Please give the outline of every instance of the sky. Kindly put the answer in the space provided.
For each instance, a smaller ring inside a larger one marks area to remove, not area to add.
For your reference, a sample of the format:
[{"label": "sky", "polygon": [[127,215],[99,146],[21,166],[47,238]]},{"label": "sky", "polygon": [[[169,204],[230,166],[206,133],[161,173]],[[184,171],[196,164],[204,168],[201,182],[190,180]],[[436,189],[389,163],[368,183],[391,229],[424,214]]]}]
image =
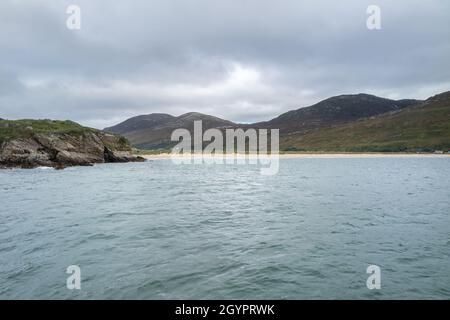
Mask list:
[{"label": "sky", "polygon": [[[237,122],[246,123],[271,119],[286,111],[311,105],[330,96],[362,92],[395,99],[406,98],[424,99],[435,94],[450,90],[450,1],[446,0],[344,0],[340,1],[306,0],[137,0],[120,1],[99,0],[0,0],[0,118],[70,119],[91,127],[102,128],[116,124],[132,116],[156,112],[177,115],[194,111],[213,115]],[[370,31],[365,23],[370,15],[366,11],[370,4],[380,7],[381,29]],[[70,4],[80,7],[80,29],[68,29],[66,20],[72,16],[65,11]]]}]

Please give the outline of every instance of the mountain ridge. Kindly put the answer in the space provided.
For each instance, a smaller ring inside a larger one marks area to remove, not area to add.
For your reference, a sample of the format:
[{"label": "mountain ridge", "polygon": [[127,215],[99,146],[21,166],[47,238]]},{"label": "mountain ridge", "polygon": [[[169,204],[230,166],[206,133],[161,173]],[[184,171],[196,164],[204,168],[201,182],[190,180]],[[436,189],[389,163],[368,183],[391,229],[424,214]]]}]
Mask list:
[{"label": "mountain ridge", "polygon": [[284,137],[280,142],[281,149],[292,151],[322,151],[367,152],[417,152],[446,151],[450,150],[450,90],[433,96],[421,102],[394,112],[390,112],[344,124],[311,131],[301,135],[293,135]]},{"label": "mountain ridge", "polygon": [[113,127],[108,127],[102,130],[108,132],[122,134],[128,138],[134,147],[153,149],[170,147],[173,143],[170,139],[172,131],[179,128],[184,128],[192,131],[194,121],[202,120],[202,125],[204,130],[211,128],[228,128],[237,126],[236,123],[213,116],[196,112],[190,112],[177,116],[170,115],[162,117],[160,113],[154,113],[146,115],[137,116],[126,120]]},{"label": "mountain ridge", "polygon": [[[421,100],[410,99],[394,100],[363,93],[357,94],[345,94],[331,97],[320,101],[310,106],[300,108],[288,111],[268,121],[254,124],[257,126],[274,127],[287,130],[286,132],[294,131],[297,129],[309,129],[322,126],[331,125],[353,121],[359,119],[373,116],[384,113],[401,109],[412,105],[421,103]],[[298,121],[303,121],[300,127]]]},{"label": "mountain ridge", "polygon": [[280,137],[282,141],[286,136],[297,135],[302,135],[315,130],[343,124],[388,113],[397,112],[405,108],[421,104],[423,100],[408,99],[394,100],[363,93],[357,94],[345,94],[331,97],[318,102],[312,105],[288,111],[270,120],[251,124],[240,124],[213,116],[195,112],[186,113],[179,116],[173,116],[168,114],[154,113],[130,118],[116,125],[103,129],[108,132],[122,134],[129,139],[133,146],[144,149],[168,149],[174,144],[170,139],[171,132],[178,128],[185,128],[192,131],[194,121],[203,120],[203,129],[216,128],[222,129],[235,127],[250,128],[275,128],[280,129]]}]

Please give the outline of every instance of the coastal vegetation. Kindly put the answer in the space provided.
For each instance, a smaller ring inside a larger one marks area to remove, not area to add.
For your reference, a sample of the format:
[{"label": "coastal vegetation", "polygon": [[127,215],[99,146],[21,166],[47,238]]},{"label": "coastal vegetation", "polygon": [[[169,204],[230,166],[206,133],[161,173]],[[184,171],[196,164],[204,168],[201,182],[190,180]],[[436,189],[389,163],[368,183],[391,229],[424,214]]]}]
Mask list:
[{"label": "coastal vegetation", "polygon": [[84,127],[77,123],[69,120],[64,121],[54,120],[40,120],[24,119],[22,120],[0,120],[0,143],[8,140],[20,138],[29,138],[36,134],[62,133],[73,134],[78,134],[87,132],[95,129],[88,128]]}]

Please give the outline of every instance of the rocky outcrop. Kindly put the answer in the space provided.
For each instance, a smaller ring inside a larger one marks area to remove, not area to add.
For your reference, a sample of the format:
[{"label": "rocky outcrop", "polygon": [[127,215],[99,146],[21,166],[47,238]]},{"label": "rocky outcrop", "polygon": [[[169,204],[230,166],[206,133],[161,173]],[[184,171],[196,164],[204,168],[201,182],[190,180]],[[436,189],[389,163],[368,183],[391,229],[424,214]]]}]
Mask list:
[{"label": "rocky outcrop", "polygon": [[57,168],[62,168],[70,166],[88,166],[97,163],[118,162],[145,161],[144,158],[132,156],[130,146],[124,138],[114,135],[92,130],[79,133],[38,133],[34,134],[29,137],[21,137],[8,140],[1,143],[0,148],[0,167],[9,167],[32,168],[40,166],[47,166]]}]

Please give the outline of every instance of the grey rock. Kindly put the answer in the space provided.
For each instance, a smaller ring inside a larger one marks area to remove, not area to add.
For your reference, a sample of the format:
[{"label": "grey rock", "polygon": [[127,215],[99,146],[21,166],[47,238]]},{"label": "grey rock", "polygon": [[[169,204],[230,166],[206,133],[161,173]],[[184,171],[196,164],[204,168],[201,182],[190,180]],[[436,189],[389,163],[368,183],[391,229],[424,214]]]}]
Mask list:
[{"label": "grey rock", "polygon": [[96,163],[117,162],[146,161],[142,158],[133,156],[129,145],[120,140],[120,137],[102,132],[88,132],[73,134],[64,133],[50,134],[35,134],[29,138],[18,138],[3,142],[0,147],[0,167],[9,167],[32,168],[40,166],[50,166],[58,169],[70,166],[88,166]]}]

